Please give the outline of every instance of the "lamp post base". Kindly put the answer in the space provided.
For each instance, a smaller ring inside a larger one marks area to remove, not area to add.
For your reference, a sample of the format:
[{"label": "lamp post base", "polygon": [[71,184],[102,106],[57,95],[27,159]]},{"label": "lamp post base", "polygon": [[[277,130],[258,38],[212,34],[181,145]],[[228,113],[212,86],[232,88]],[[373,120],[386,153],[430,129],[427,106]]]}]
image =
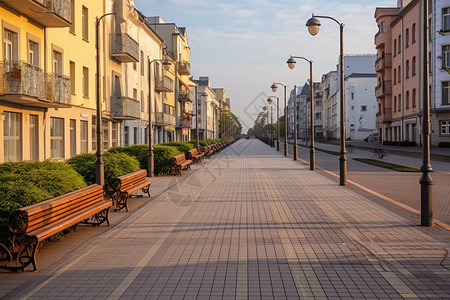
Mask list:
[{"label": "lamp post base", "polygon": [[97,154],[97,159],[95,164],[96,166],[96,183],[99,185],[104,186],[104,166],[103,155],[101,154]]},{"label": "lamp post base", "polygon": [[315,170],[315,151],[314,147],[311,147],[310,152],[310,170]]},{"label": "lamp post base", "polygon": [[347,158],[344,152],[341,152],[340,159],[339,157],[340,165],[340,185],[342,186],[346,186],[347,184]]}]

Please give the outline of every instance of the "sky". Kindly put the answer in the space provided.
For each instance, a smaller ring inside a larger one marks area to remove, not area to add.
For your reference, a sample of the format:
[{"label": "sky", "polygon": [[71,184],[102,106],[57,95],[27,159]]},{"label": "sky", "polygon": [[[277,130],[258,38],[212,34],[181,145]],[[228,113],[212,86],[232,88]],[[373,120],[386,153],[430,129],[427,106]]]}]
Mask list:
[{"label": "sky", "polygon": [[313,61],[313,81],[320,81],[323,74],[336,69],[339,52],[339,27],[336,22],[326,19],[320,19],[321,24],[319,33],[314,37],[309,34],[305,25],[311,14],[330,16],[344,24],[344,54],[376,54],[374,39],[377,29],[374,14],[376,7],[396,7],[397,0],[275,0],[135,0],[136,8],[147,16],[161,16],[167,23],[175,23],[180,27],[186,27],[190,49],[191,74],[195,79],[201,76],[209,76],[211,88],[225,88],[227,98],[231,98],[231,110],[240,120],[246,133],[248,128],[252,127],[257,116],[266,104],[267,96],[275,96],[280,98],[280,115],[283,115],[284,95],[282,85],[274,94],[270,88],[274,81],[287,85],[287,97],[295,84],[301,86],[309,79],[309,63],[299,59],[294,70],[289,69],[286,62],[290,55],[301,56]]}]

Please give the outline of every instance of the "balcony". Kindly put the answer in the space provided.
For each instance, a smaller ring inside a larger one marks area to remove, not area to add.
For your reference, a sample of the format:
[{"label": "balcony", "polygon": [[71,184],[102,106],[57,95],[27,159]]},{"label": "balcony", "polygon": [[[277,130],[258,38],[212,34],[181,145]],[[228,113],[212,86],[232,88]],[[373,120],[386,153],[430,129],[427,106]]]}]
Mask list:
[{"label": "balcony", "polygon": [[191,92],[190,91],[180,90],[178,94],[178,100],[182,102],[192,102],[191,96]]},{"label": "balcony", "polygon": [[164,113],[162,112],[157,112],[153,114],[153,117],[152,122],[156,125],[160,125],[160,126],[164,125]]},{"label": "balcony", "polygon": [[184,115],[180,116],[179,115],[178,122],[178,127],[183,128],[191,128],[191,122],[190,118],[186,118],[186,116]]},{"label": "balcony", "polygon": [[140,102],[134,99],[128,97],[120,96],[112,96],[111,99],[111,117],[115,119],[124,119],[122,120],[131,119],[140,119]]},{"label": "balcony", "polygon": [[47,84],[45,72],[38,67],[34,66],[22,61],[6,61],[0,63],[0,100],[6,101],[21,105],[35,107],[67,107],[67,105],[63,105],[57,102],[54,102],[52,98],[47,98],[46,89]]},{"label": "balcony", "polygon": [[71,104],[71,82],[69,77],[57,74],[49,74],[47,77],[47,99],[54,102],[66,104]]},{"label": "balcony", "polygon": [[390,80],[386,81],[385,81],[381,84],[375,87],[375,95],[378,99],[378,97],[383,97],[387,94],[392,94],[392,84]]},{"label": "balcony", "polygon": [[0,1],[6,4],[21,14],[26,16],[35,22],[45,27],[69,27],[71,24],[71,7],[70,0],[0,0]]},{"label": "balcony", "polygon": [[111,34],[111,56],[123,63],[134,62],[139,62],[139,44],[135,40],[125,33],[126,34]]},{"label": "balcony", "polygon": [[386,42],[387,36],[386,32],[379,32],[377,33],[376,33],[374,38],[374,42],[377,48],[383,48]]},{"label": "balcony", "polygon": [[175,116],[168,114],[164,114],[164,125],[174,125],[176,124],[175,120]]},{"label": "balcony", "polygon": [[174,91],[173,84],[174,86],[174,81],[170,78],[166,76],[160,76],[155,78],[155,90],[159,92],[172,92]]},{"label": "balcony", "polygon": [[389,54],[385,54],[381,57],[376,60],[375,65],[375,71],[378,72],[384,70],[385,68],[389,68],[392,67],[392,57],[390,53]]},{"label": "balcony", "polygon": [[181,61],[179,62],[178,63],[178,72],[182,75],[190,75],[190,63],[186,61]]}]

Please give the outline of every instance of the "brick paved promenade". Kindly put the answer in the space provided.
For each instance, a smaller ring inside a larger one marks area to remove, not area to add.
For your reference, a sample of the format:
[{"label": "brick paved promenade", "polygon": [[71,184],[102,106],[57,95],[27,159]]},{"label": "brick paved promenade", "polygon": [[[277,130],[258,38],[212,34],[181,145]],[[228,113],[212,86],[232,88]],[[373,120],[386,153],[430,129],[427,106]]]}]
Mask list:
[{"label": "brick paved promenade", "polygon": [[241,140],[195,169],[190,177],[178,177],[180,183],[118,225],[80,248],[53,267],[40,273],[32,280],[9,295],[10,298],[79,299],[235,299],[331,299],[390,299],[419,298],[450,299],[450,258],[447,258],[450,247],[450,232],[440,228],[422,228],[353,192],[312,171],[306,165],[284,157],[271,148],[256,140]]}]

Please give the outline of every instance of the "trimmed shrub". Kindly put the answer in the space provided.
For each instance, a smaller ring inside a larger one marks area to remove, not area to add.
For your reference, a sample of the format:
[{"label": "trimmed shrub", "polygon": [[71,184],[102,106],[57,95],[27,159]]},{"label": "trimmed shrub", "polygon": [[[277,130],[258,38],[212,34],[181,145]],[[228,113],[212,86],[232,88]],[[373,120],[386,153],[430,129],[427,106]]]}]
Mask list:
[{"label": "trimmed shrub", "polygon": [[[130,156],[125,153],[119,153],[121,152],[114,153],[106,152],[103,157],[104,161],[105,184],[109,185],[115,177],[121,176],[130,173],[140,170],[139,163],[136,158]],[[95,183],[96,179],[95,168],[96,154],[82,154],[73,157],[68,160],[67,163],[82,176],[88,185]]]},{"label": "trimmed shrub", "polygon": [[130,156],[134,157],[138,160],[140,168],[143,169],[147,169],[148,171],[148,152],[149,148],[148,145],[131,145],[133,146],[115,147],[111,148],[106,152],[115,153],[125,153],[129,155]]},{"label": "trimmed shrub", "polygon": [[155,175],[158,175],[169,174],[170,168],[170,159],[175,156],[183,153],[180,151],[175,147],[171,146],[156,145],[153,147],[154,151],[154,171]]},{"label": "trimmed shrub", "polygon": [[165,146],[171,146],[177,148],[177,150],[181,152],[186,154],[188,151],[194,149],[194,145],[192,143],[186,142],[169,142],[171,143],[166,143],[160,144],[158,145]]},{"label": "trimmed shrub", "polygon": [[82,176],[81,176],[66,163],[45,161],[46,162],[17,162],[5,163],[0,165],[0,193],[3,197],[0,197],[0,228],[1,236],[9,235],[8,226],[8,220],[9,216],[14,210],[55,197],[68,193],[86,186]]},{"label": "trimmed shrub", "polygon": [[450,142],[441,142],[437,145],[440,147],[450,148]]}]

